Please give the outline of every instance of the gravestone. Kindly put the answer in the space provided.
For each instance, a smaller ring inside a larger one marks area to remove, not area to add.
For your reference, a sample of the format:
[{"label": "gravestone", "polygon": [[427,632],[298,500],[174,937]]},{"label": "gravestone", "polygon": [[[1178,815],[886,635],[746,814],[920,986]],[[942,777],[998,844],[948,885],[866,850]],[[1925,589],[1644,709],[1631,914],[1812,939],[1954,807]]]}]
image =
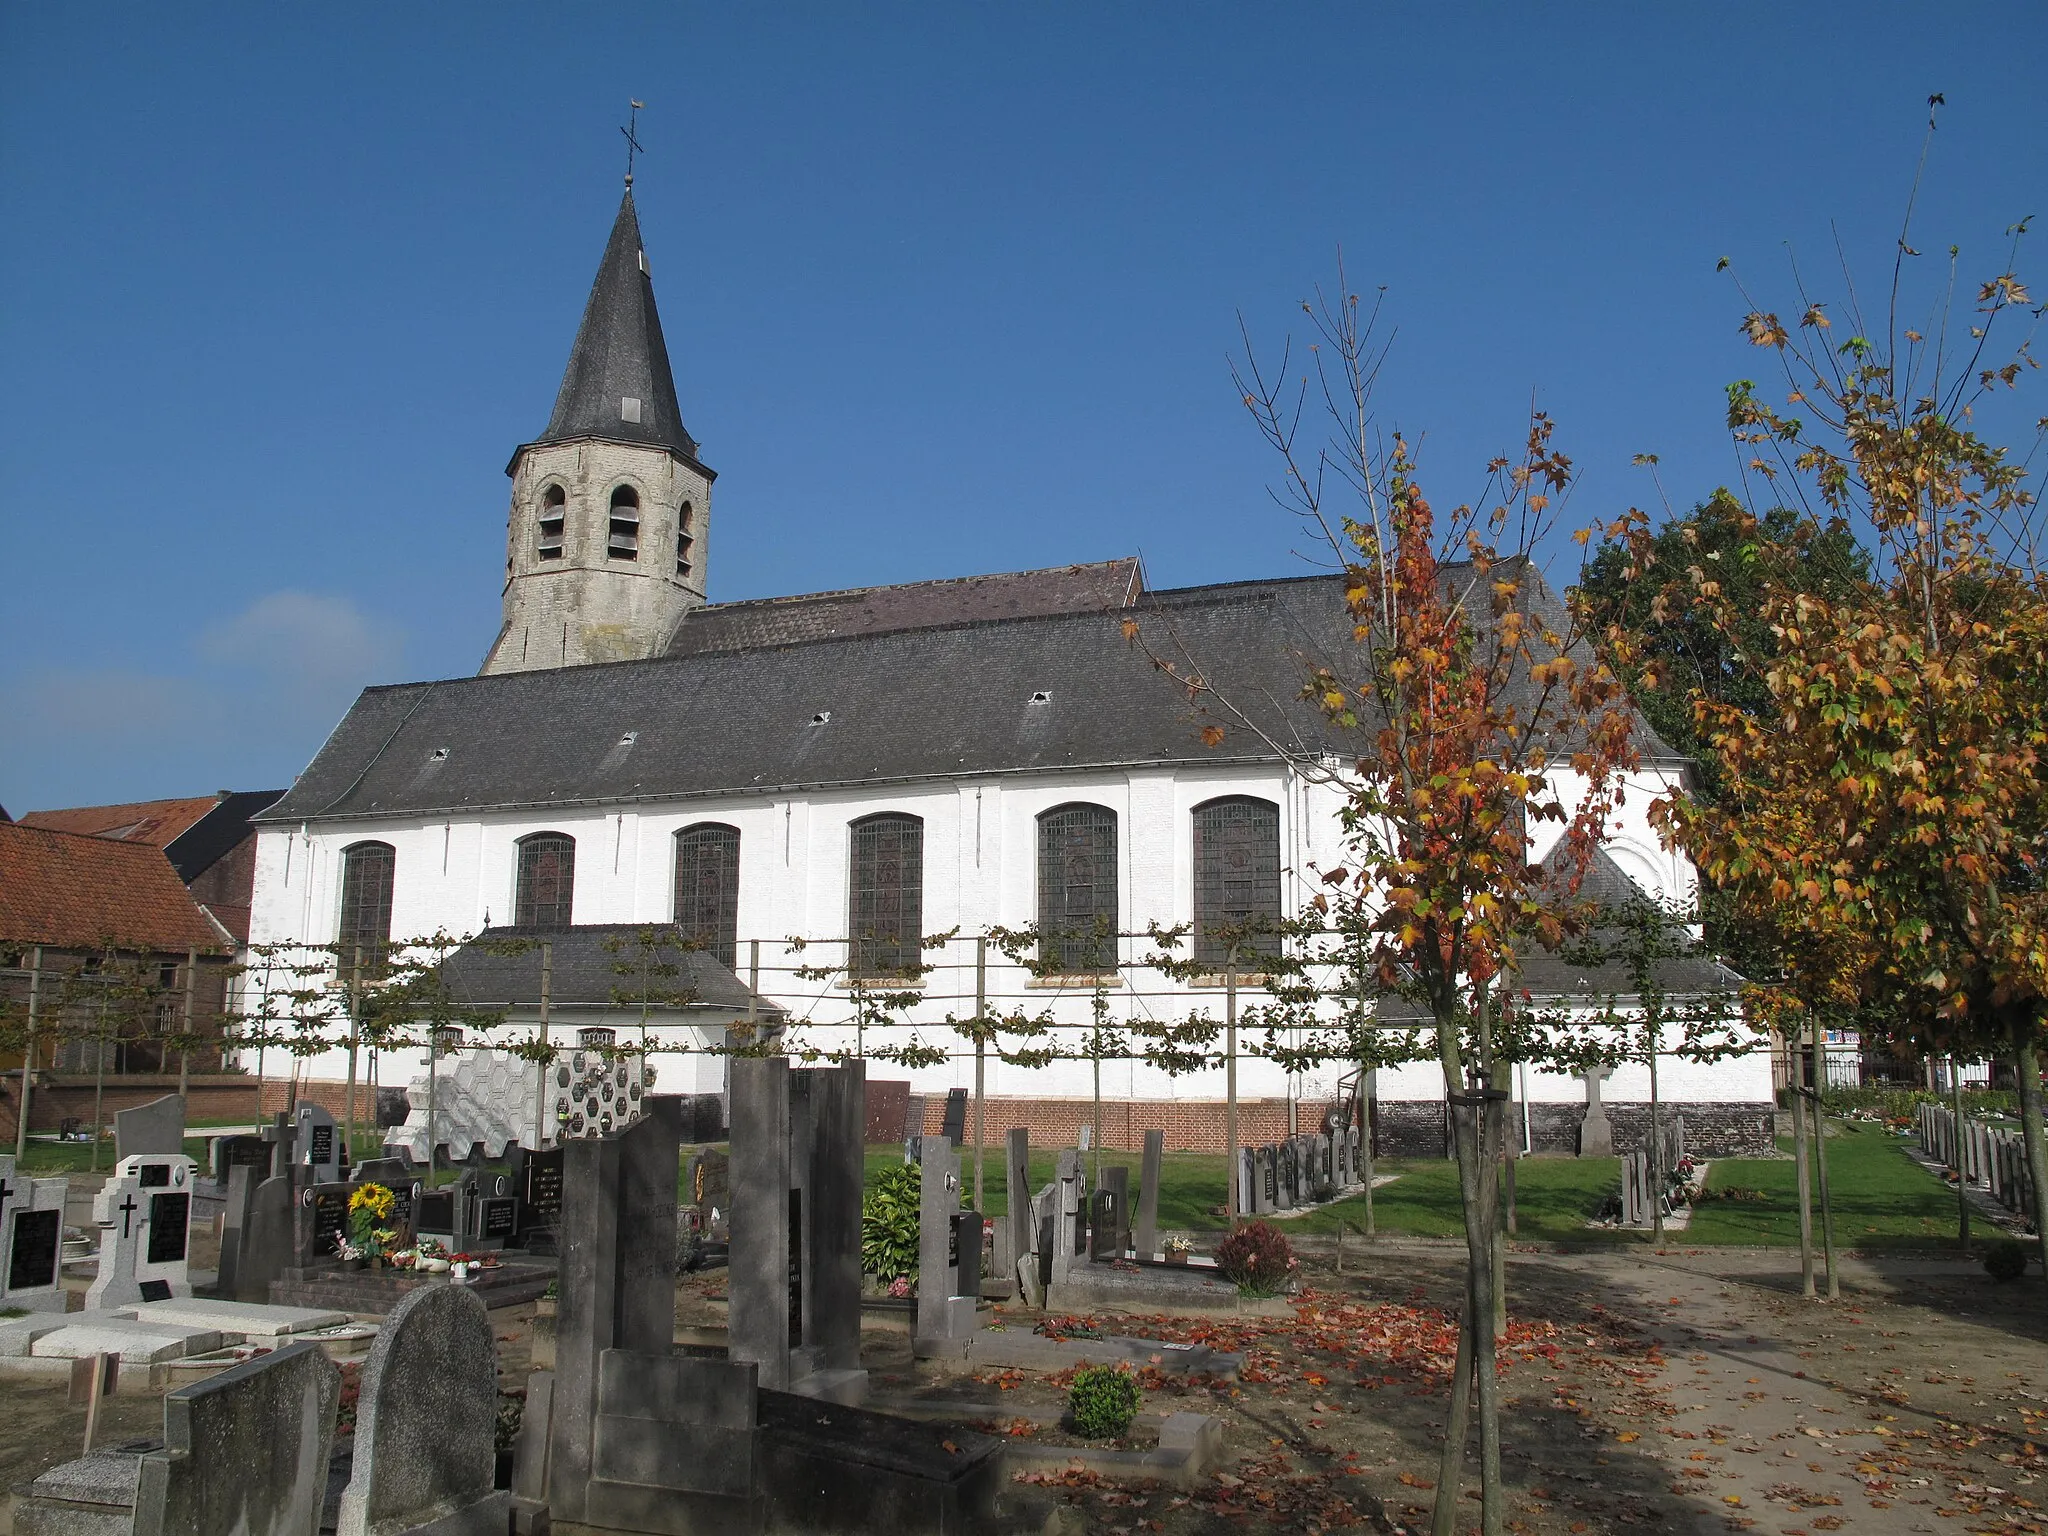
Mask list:
[{"label": "gravestone", "polygon": [[837,1068],[792,1070],[786,1057],[734,1059],[728,1073],[733,1136],[730,1175],[736,1201],[730,1217],[728,1347],[732,1359],[756,1365],[761,1386],[855,1403],[866,1395],[866,1374],[859,1366],[863,1065],[857,1061]]},{"label": "gravestone", "polygon": [[543,1245],[551,1249],[561,1220],[563,1181],[563,1152],[557,1148],[534,1153],[524,1159],[519,1186],[518,1231],[522,1244],[532,1249],[536,1237],[546,1233],[547,1242]]},{"label": "gravestone", "polygon": [[399,1536],[432,1524],[435,1536],[506,1536],[510,1523],[512,1494],[493,1490],[498,1396],[492,1326],[484,1302],[466,1287],[425,1286],[408,1293],[385,1321],[363,1367],[350,1480],[341,1495],[335,1536]]},{"label": "gravestone", "polygon": [[349,1158],[344,1143],[345,1139],[331,1114],[317,1103],[301,1102],[297,1107],[294,1119],[294,1146],[297,1161],[307,1169],[309,1182],[316,1184],[341,1182],[347,1178]]},{"label": "gravestone", "polygon": [[61,1248],[68,1179],[16,1179],[14,1156],[0,1154],[0,1308],[16,1308],[32,1312],[65,1310],[67,1299],[61,1284]]},{"label": "gravestone", "polygon": [[[1151,1260],[1162,1256],[1158,1251],[1158,1205],[1163,1162],[1163,1130],[1154,1129],[1144,1132],[1140,1183],[1135,1234],[1135,1248],[1138,1259]],[[1240,1198],[1239,1211],[1245,1209]]]},{"label": "gravestone", "polygon": [[927,1138],[922,1149],[920,1196],[920,1236],[917,1307],[913,1344],[918,1357],[965,1357],[977,1330],[982,1220],[978,1212],[961,1210],[961,1188],[958,1153],[947,1139]]},{"label": "gravestone", "polygon": [[1123,1220],[1122,1202],[1114,1189],[1104,1187],[1096,1189],[1091,1198],[1089,1225],[1089,1255],[1092,1262],[1105,1262],[1120,1258],[1122,1254],[1117,1245],[1119,1228]]},{"label": "gravestone", "polygon": [[910,1130],[906,1124],[909,1106],[910,1083],[899,1080],[881,1080],[869,1078],[865,1086],[865,1113],[864,1142],[869,1145],[895,1144],[903,1141]]},{"label": "gravestone", "polygon": [[1083,1252],[1086,1238],[1085,1208],[1080,1151],[1064,1149],[1058,1155],[1055,1184],[1052,1196],[1052,1239],[1050,1247],[1050,1284],[1066,1285],[1077,1257]]},{"label": "gravestone", "polygon": [[165,1395],[163,1447],[142,1456],[136,1486],[134,1536],[319,1536],[341,1384],[340,1370],[314,1342],[290,1344]]},{"label": "gravestone", "polygon": [[963,1088],[948,1089],[943,1112],[941,1133],[956,1150],[964,1140],[968,1098],[967,1090]]},{"label": "gravestone", "polygon": [[1238,1187],[1238,1201],[1236,1209],[1240,1217],[1254,1214],[1257,1208],[1255,1193],[1258,1183],[1258,1168],[1257,1149],[1248,1147],[1239,1148]]},{"label": "gravestone", "polygon": [[1601,1085],[1612,1069],[1593,1065],[1582,1074],[1586,1087],[1586,1110],[1580,1126],[1579,1157],[1612,1156],[1614,1151],[1611,1127],[1601,1099]]},{"label": "gravestone", "polygon": [[1038,1261],[1038,1228],[1032,1217],[1032,1203],[1029,1185],[1029,1134],[1026,1128],[1016,1127],[1007,1131],[1005,1140],[1006,1207],[1005,1221],[1009,1231],[1009,1252],[1023,1293],[1027,1296],[1034,1287],[1022,1285],[1022,1277],[1027,1272],[1036,1277]]},{"label": "gravestone", "polygon": [[349,1201],[354,1186],[343,1183],[306,1185],[299,1190],[293,1225],[293,1267],[302,1270],[320,1265],[336,1257],[340,1243],[348,1238],[350,1230]]},{"label": "gravestone", "polygon": [[1101,1186],[1114,1196],[1114,1225],[1110,1234],[1112,1257],[1122,1258],[1130,1247],[1131,1231],[1131,1213],[1129,1193],[1129,1168],[1116,1164],[1101,1171]]},{"label": "gravestone", "polygon": [[[243,1302],[268,1303],[270,1285],[296,1264],[296,1178],[289,1171],[254,1183],[245,1209],[238,1207],[231,1186],[227,1217],[232,1223],[241,1209],[247,1211],[239,1235],[233,1239],[234,1261],[229,1263],[224,1250],[219,1294]],[[253,1183],[257,1170],[249,1169],[246,1174]]]},{"label": "gravestone", "polygon": [[1275,1209],[1281,1211],[1291,1210],[1297,1203],[1297,1150],[1291,1142],[1281,1142],[1274,1150],[1275,1186]]},{"label": "gravestone", "polygon": [[120,1160],[94,1202],[94,1218],[101,1230],[99,1270],[85,1297],[87,1310],[111,1310],[140,1302],[191,1296],[187,1258],[192,1185],[197,1163],[181,1154],[136,1156]]},{"label": "gravestone", "polygon": [[117,1111],[114,1116],[117,1161],[140,1155],[180,1155],[183,1151],[185,1123],[185,1101],[179,1094],[169,1094],[139,1106]]},{"label": "gravestone", "polygon": [[233,1168],[248,1167],[256,1170],[255,1177],[258,1182],[269,1172],[272,1154],[271,1145],[258,1134],[215,1137],[210,1144],[210,1160],[212,1177],[216,1183],[226,1186],[231,1181]]}]

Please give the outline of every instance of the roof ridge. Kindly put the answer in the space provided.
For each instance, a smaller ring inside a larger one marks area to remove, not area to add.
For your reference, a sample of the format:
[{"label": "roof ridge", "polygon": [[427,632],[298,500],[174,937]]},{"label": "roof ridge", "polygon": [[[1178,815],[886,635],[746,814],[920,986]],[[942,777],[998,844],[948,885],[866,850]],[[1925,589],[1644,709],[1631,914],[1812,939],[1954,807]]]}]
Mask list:
[{"label": "roof ridge", "polygon": [[969,582],[1033,577],[1068,571],[1105,570],[1139,564],[1136,555],[1098,561],[1074,562],[1006,571],[975,573],[963,576],[931,578],[904,582],[880,583],[857,587],[747,599],[704,605],[694,613],[730,612],[735,609],[799,603],[831,598],[843,598],[872,593],[893,592],[915,587],[934,587],[965,584]]}]

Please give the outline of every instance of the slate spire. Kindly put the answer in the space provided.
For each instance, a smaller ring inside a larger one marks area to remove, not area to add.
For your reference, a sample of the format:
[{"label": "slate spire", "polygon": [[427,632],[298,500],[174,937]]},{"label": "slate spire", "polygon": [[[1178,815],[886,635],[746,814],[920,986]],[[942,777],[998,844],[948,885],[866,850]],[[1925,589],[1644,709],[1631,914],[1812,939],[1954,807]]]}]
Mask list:
[{"label": "slate spire", "polygon": [[548,426],[537,445],[590,437],[647,445],[676,452],[694,463],[698,447],[683,426],[630,186],[622,200],[599,271],[592,288]]}]

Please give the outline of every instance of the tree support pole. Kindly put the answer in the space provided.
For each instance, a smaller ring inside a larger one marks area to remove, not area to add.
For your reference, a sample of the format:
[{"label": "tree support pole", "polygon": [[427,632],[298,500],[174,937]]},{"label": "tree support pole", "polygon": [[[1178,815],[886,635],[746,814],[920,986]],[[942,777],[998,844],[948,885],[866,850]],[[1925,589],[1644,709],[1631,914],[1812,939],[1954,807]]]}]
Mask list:
[{"label": "tree support pole", "polygon": [[1817,1016],[1811,1020],[1810,1029],[1813,1051],[1813,1115],[1817,1186],[1821,1209],[1823,1244],[1828,1300],[1835,1301],[1840,1299],[1839,1280],[1830,1194],[1825,1123],[1822,1095],[1825,1073],[1824,1039],[1821,1022]]},{"label": "tree support pole", "polygon": [[985,1215],[984,1186],[984,1149],[986,1141],[985,1102],[985,1037],[987,1025],[987,937],[983,935],[976,937],[975,1137],[974,1178],[974,1210]]},{"label": "tree support pole", "polygon": [[15,1155],[18,1161],[25,1158],[29,1123],[33,1065],[36,1051],[42,969],[42,946],[33,946],[31,953],[27,1024],[27,1034],[21,1071],[21,1090],[18,1102],[18,1118]]},{"label": "tree support pole", "polygon": [[1226,958],[1226,1127],[1227,1151],[1225,1175],[1227,1228],[1234,1231],[1242,1215],[1239,1206],[1240,1162],[1237,1077],[1237,1028],[1238,1016],[1236,947],[1232,945]]},{"label": "tree support pole", "polygon": [[1794,1122],[1794,1134],[1799,1213],[1802,1296],[1811,1300],[1815,1295],[1811,1179],[1807,1130],[1807,1104],[1805,1091],[1803,1057],[1795,1036],[1788,1052],[1788,1079]]},{"label": "tree support pole", "polygon": [[1957,1175],[1958,1219],[1958,1241],[1960,1250],[1967,1255],[1971,1243],[1969,1194],[1962,1156],[1964,1113],[1959,1065],[1952,1056],[1949,1060],[1950,1085],[1952,1101],[1952,1134],[1949,1160]]}]

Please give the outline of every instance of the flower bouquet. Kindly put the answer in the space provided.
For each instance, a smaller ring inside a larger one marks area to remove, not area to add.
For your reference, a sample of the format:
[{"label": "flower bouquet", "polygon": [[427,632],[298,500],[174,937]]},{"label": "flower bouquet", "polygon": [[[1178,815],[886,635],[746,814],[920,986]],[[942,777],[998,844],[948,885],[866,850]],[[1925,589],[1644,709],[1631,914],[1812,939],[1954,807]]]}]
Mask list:
[{"label": "flower bouquet", "polygon": [[386,1225],[395,1207],[395,1196],[388,1187],[375,1183],[364,1183],[352,1193],[349,1200],[350,1246],[357,1250],[358,1256],[374,1261],[382,1259],[388,1242],[396,1235]]},{"label": "flower bouquet", "polygon": [[1186,1265],[1193,1250],[1192,1239],[1182,1236],[1170,1236],[1164,1242],[1163,1249],[1165,1260],[1168,1264]]}]

